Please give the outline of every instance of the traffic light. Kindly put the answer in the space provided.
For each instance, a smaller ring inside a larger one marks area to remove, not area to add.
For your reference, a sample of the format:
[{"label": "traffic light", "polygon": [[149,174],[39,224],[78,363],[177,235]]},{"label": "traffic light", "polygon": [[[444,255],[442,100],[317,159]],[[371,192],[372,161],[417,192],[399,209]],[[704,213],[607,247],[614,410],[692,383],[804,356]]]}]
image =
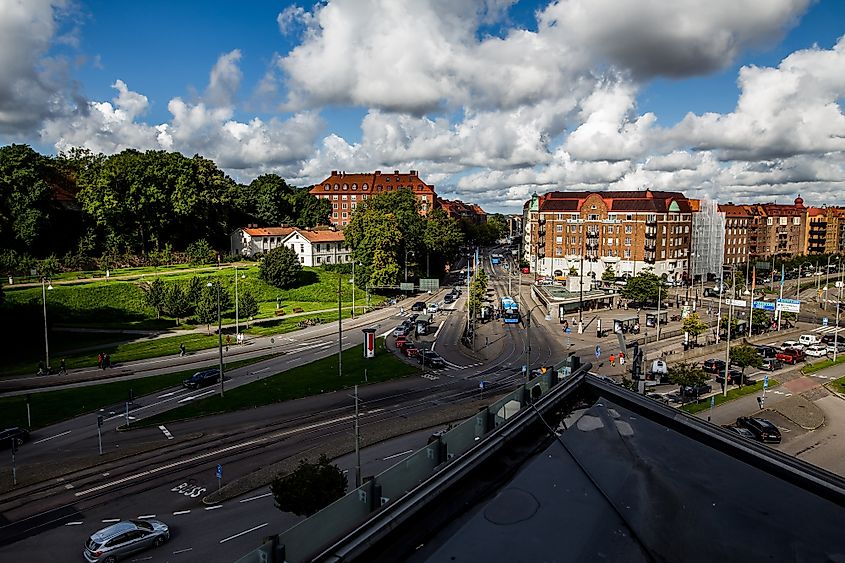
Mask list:
[{"label": "traffic light", "polygon": [[102,415],[98,415],[97,418],[97,424],[100,429],[103,425],[103,423],[104,419]]}]

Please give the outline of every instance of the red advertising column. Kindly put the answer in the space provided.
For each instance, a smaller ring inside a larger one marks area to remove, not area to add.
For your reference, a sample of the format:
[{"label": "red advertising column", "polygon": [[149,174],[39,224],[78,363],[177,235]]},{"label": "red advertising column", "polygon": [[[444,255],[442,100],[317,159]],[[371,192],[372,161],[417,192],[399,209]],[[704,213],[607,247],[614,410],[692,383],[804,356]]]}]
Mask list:
[{"label": "red advertising column", "polygon": [[363,328],[364,338],[364,358],[373,358],[375,351],[375,328]]}]

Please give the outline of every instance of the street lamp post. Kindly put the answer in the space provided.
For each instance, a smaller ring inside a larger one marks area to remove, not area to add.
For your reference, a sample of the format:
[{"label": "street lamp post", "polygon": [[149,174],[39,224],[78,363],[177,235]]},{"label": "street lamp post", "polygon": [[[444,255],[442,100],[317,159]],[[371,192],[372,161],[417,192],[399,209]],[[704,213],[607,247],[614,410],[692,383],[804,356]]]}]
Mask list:
[{"label": "street lamp post", "polygon": [[47,283],[45,286],[46,277],[42,276],[41,280],[42,290],[43,313],[44,323],[45,360],[45,367],[48,375],[50,372],[49,349],[48,336],[47,310],[46,308],[46,289],[53,289],[51,284]]},{"label": "street lamp post", "polygon": [[[219,365],[220,387],[220,393],[221,399],[224,395],[224,372],[223,357],[222,334],[221,303],[221,285],[218,281],[216,284],[217,288],[217,305],[218,335]],[[207,287],[211,288],[214,284],[208,281]]]},{"label": "street lamp post", "polygon": [[839,290],[836,308],[836,319],[835,323],[836,325],[834,333],[834,348],[833,361],[836,362],[838,350],[839,317],[842,298],[843,281],[842,280],[842,264],[840,261],[839,268],[839,275],[840,279],[836,283]]},{"label": "street lamp post", "polygon": [[[531,314],[536,308],[541,306],[540,304],[536,304],[528,310],[526,320],[526,337],[527,339],[526,356],[525,372],[524,381],[527,384],[530,378],[530,360],[531,342],[530,338],[531,318]],[[544,318],[547,322],[551,320],[551,315],[547,312]]]},{"label": "street lamp post", "polygon": [[353,258],[352,263],[352,314],[351,316],[354,320],[355,314],[355,282],[356,284],[355,275],[355,261]]},{"label": "street lamp post", "polygon": [[[238,280],[238,268],[235,264],[235,302],[236,324],[236,342],[239,335],[239,303]],[[245,274],[241,274],[241,279],[245,279]]]},{"label": "street lamp post", "polygon": [[[729,303],[729,309],[726,327],[727,336],[726,339],[725,365],[723,389],[723,396],[726,396],[727,392],[727,387],[729,379],[730,355],[731,325],[731,319],[733,311],[733,305],[734,299],[732,298]],[[732,274],[731,278],[732,282],[732,290],[735,289],[735,266],[732,266]],[[717,333],[719,328],[717,325]]]}]

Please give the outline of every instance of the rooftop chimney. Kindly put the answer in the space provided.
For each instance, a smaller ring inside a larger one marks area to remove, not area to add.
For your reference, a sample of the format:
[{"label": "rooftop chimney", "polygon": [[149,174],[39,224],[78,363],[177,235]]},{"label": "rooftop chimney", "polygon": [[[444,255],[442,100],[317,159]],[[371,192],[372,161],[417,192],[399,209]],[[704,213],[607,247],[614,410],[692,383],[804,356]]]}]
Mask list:
[{"label": "rooftop chimney", "polygon": [[331,173],[332,177],[333,176],[338,174],[338,171],[337,170],[333,170]]}]

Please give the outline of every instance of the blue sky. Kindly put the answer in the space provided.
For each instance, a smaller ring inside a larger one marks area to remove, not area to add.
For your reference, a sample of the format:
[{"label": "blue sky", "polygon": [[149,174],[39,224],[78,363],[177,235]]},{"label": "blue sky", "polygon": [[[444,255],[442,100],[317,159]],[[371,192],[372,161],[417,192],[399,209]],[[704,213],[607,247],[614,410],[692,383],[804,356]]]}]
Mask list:
[{"label": "blue sky", "polygon": [[809,204],[836,203],[845,185],[843,99],[845,3],[837,0],[638,0],[563,0],[556,2],[498,0],[334,0],[318,3],[194,1],[0,0],[0,143],[28,143],[48,154],[78,146],[109,154],[128,148],[174,150],[211,157],[236,180],[247,183],[258,174],[275,171],[299,186],[318,182],[332,170],[416,169],[445,196],[475,202],[492,211],[516,212],[531,192],[558,189],[675,189],[692,196],[718,198],[727,191],[734,201],[787,201],[800,192]]}]

